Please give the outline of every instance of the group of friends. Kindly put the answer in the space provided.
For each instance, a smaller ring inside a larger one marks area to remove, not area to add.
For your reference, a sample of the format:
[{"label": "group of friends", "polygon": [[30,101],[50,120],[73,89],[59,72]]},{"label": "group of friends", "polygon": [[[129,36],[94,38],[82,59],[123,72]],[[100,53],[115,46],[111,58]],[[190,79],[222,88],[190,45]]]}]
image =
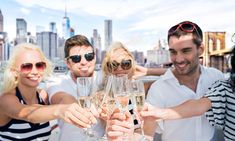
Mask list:
[{"label": "group of friends", "polygon": [[201,65],[199,59],[204,50],[203,37],[203,33],[200,27],[195,23],[188,21],[184,21],[171,27],[168,31],[168,41],[170,56],[173,67],[167,69],[159,68],[147,68],[136,65],[134,58],[128,49],[120,42],[113,43],[107,52],[102,62],[102,71],[99,72],[95,71],[96,53],[88,39],[82,35],[76,35],[66,40],[64,48],[65,58],[65,62],[69,70],[67,74],[61,77],[48,82],[45,89],[39,89],[38,87],[42,80],[50,76],[52,72],[52,65],[39,48],[39,47],[28,43],[17,45],[14,49],[4,73],[3,89],[0,98],[0,140],[6,141],[11,140],[49,140],[51,131],[49,120],[59,119],[60,139],[62,141],[71,140],[88,141],[94,139],[84,134],[84,129],[92,127],[99,137],[107,136],[107,140],[114,141],[123,140],[123,136],[127,136],[130,141],[138,140],[141,136],[139,130],[135,129],[133,117],[129,111],[125,113],[115,110],[108,118],[103,109],[95,111],[82,108],[77,102],[77,92],[76,79],[79,77],[98,77],[102,76],[105,80],[109,75],[122,76],[127,74],[129,79],[135,79],[141,76],[152,75],[160,75],[159,79],[150,85],[146,97],[146,103],[141,111],[138,111],[139,115],[138,121],[143,121],[143,125],[145,135],[148,140],[156,140],[157,138],[163,141],[216,141],[215,129],[220,128],[224,134],[224,140],[229,141],[235,141],[235,86],[235,47],[231,52],[231,74],[229,78],[225,79],[223,73],[214,68],[209,68]]}]

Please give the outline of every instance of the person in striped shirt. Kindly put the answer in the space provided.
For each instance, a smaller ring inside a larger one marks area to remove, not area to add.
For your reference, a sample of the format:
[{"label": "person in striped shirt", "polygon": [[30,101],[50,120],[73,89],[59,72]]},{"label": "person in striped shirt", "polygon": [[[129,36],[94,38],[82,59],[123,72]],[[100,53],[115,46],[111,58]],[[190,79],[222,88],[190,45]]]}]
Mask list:
[{"label": "person in striped shirt", "polygon": [[216,127],[222,129],[224,134],[224,141],[234,141],[235,139],[235,82],[235,45],[231,52],[231,57],[230,61],[231,67],[230,78],[223,80],[219,80],[212,84],[212,85],[203,97],[199,99],[195,100],[196,99],[189,100],[177,106],[171,107],[164,109],[154,107],[148,104],[145,105],[145,109],[140,113],[144,117],[151,117],[157,120],[169,120],[187,118],[195,116],[199,116],[205,114],[211,125]]},{"label": "person in striped shirt", "polygon": [[[84,110],[76,103],[68,104],[48,105],[48,98],[47,94],[44,90],[37,88],[42,79],[49,75],[51,72],[51,65],[42,52],[39,47],[32,44],[27,43],[23,43],[16,46],[9,60],[6,68],[4,73],[3,88],[2,92],[0,96],[0,141],[8,141],[12,140],[16,141],[37,140],[48,140],[51,133],[51,128],[48,121],[59,118],[69,123],[72,123],[77,126],[82,127],[87,127],[91,124],[89,123],[94,122],[95,118],[91,113]],[[91,121],[92,117],[94,121]]]}]

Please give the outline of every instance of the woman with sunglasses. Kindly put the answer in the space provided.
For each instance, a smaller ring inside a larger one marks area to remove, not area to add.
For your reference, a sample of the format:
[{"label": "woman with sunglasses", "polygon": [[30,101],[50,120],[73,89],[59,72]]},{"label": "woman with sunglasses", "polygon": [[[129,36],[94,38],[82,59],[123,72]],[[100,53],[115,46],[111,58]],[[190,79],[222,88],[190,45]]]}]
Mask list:
[{"label": "woman with sunglasses", "polygon": [[[0,140],[19,140],[23,141],[28,140],[48,140],[51,133],[51,128],[48,121],[55,119],[60,118],[69,123],[72,123],[80,127],[88,127],[90,123],[90,118],[92,115],[81,108],[76,104],[72,104],[48,105],[48,98],[47,93],[43,90],[37,88],[39,84],[43,78],[50,75],[52,69],[50,64],[42,52],[39,47],[32,44],[21,44],[15,47],[13,53],[10,58],[7,66],[4,73],[3,88],[2,93],[0,96]],[[85,116],[80,117],[81,113]]]},{"label": "woman with sunglasses", "polygon": [[[134,58],[130,51],[120,42],[116,42],[111,45],[111,46],[109,50],[107,51],[102,63],[102,68],[104,80],[107,78],[104,78],[112,74],[113,75],[120,77],[127,75],[129,79],[133,79],[132,78],[136,69],[136,66]],[[133,139],[134,126],[139,127],[141,127],[140,126],[132,108],[133,106],[130,100],[129,102],[129,112],[124,115],[121,115],[123,114],[117,112],[112,115],[109,120],[109,123],[113,123],[111,124],[107,124],[107,135],[109,139],[113,139],[120,140],[122,139],[123,134],[129,134],[129,136],[128,136],[130,140],[134,140]],[[126,115],[126,118],[122,118],[123,116],[125,117]]]}]

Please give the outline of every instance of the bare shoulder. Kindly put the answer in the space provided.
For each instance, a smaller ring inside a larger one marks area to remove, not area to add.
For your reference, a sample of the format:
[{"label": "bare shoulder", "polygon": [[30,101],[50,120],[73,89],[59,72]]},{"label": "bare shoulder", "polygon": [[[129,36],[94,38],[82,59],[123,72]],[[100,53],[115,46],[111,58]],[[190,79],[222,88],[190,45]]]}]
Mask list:
[{"label": "bare shoulder", "polygon": [[7,93],[3,93],[0,97],[0,114],[2,115],[7,108],[10,107],[14,107],[18,105],[20,103],[18,99],[15,94],[15,93],[14,89],[13,91]]},{"label": "bare shoulder", "polygon": [[18,99],[15,94],[15,93],[14,89],[13,91],[1,94],[0,99],[0,105],[3,103],[7,102],[5,101],[14,100],[18,100]]}]

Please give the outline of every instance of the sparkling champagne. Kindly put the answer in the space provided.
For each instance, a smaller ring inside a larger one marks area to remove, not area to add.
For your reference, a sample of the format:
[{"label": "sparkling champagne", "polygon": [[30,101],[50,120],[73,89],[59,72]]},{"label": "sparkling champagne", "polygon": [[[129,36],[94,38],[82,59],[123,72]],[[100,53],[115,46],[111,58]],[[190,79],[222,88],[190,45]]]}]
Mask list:
[{"label": "sparkling champagne", "polygon": [[91,106],[91,101],[90,97],[86,96],[81,96],[83,97],[79,97],[79,100],[78,98],[80,106],[83,108],[90,108]]},{"label": "sparkling champagne", "polygon": [[135,99],[136,106],[138,110],[141,110],[143,108],[145,99],[145,93],[138,93],[140,94],[136,94],[134,95]]},{"label": "sparkling champagne", "polygon": [[127,95],[118,95],[117,98],[118,101],[121,107],[119,107],[123,110],[121,111],[125,111],[125,109],[126,109],[129,102],[129,96]]}]

